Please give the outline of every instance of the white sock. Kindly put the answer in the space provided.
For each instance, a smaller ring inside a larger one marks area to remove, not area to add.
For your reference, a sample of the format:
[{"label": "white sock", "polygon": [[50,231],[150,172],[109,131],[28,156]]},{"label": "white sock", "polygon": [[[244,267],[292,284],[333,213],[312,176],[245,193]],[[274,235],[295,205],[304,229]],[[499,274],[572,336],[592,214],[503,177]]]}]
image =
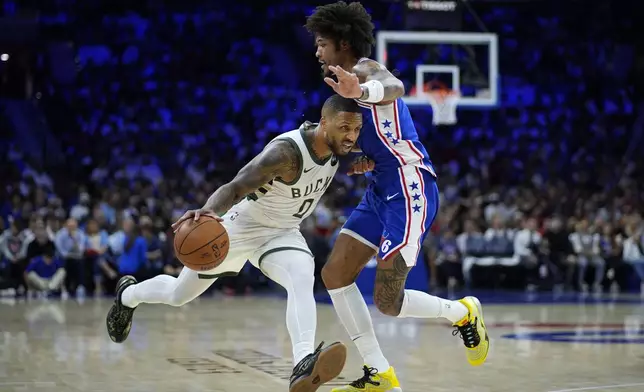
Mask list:
[{"label": "white sock", "polygon": [[316,325],[317,321],[316,304],[313,293],[314,279],[314,261],[312,257],[304,252],[296,250],[286,250],[267,254],[262,260],[261,268],[265,275],[286,289],[287,294],[286,324],[291,339],[293,354],[293,366],[297,365],[302,359],[314,351]]},{"label": "white sock", "polygon": [[430,295],[421,291],[411,290],[405,290],[403,302],[400,313],[397,317],[402,318],[438,318],[442,317],[447,319],[453,323],[455,323],[463,319],[469,312],[466,306],[457,301],[453,301]]},{"label": "white sock", "polygon": [[169,302],[168,298],[177,278],[167,275],[159,275],[155,277],[127,287],[122,294],[122,304],[132,308],[137,306],[141,303],[164,303]]},{"label": "white sock", "polygon": [[357,347],[366,365],[374,367],[380,372],[388,371],[390,364],[384,356],[377,341],[369,311],[365,301],[356,284],[354,283],[345,287],[328,291],[330,295],[337,314],[340,320]]},{"label": "white sock", "polygon": [[215,279],[200,279],[197,272],[187,268],[183,268],[178,278],[167,275],[159,275],[155,277],[130,286],[125,289],[122,294],[122,301],[123,305],[132,308],[137,306],[142,303],[160,303],[175,306],[181,306],[199,296],[217,280]]}]

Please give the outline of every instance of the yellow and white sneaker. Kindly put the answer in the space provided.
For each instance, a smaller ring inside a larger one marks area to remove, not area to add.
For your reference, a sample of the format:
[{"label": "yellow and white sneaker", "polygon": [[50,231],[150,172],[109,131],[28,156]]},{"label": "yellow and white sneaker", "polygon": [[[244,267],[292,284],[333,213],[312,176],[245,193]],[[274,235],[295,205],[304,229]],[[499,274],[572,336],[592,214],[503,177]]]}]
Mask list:
[{"label": "yellow and white sneaker", "polygon": [[480,366],[486,361],[489,349],[489,337],[484,323],[481,303],[476,297],[468,296],[458,301],[468,308],[469,312],[465,317],[453,326],[457,328],[453,333],[454,337],[459,333],[467,350],[467,358],[469,363],[473,366]]},{"label": "yellow and white sneaker", "polygon": [[379,373],[377,369],[365,365],[363,368],[364,376],[352,382],[346,386],[332,389],[332,392],[355,392],[359,391],[368,392],[402,392],[401,388],[393,367],[390,366],[386,372]]}]

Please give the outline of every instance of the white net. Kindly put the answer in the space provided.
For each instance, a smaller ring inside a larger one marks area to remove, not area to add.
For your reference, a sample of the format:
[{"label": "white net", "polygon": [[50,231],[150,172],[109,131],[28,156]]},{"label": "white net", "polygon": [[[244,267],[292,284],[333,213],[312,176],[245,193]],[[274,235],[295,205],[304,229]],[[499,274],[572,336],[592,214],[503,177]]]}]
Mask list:
[{"label": "white net", "polygon": [[449,125],[457,123],[456,109],[460,96],[459,92],[448,89],[438,89],[436,90],[431,90],[424,93],[429,101],[433,112],[433,119],[432,121],[434,125]]}]

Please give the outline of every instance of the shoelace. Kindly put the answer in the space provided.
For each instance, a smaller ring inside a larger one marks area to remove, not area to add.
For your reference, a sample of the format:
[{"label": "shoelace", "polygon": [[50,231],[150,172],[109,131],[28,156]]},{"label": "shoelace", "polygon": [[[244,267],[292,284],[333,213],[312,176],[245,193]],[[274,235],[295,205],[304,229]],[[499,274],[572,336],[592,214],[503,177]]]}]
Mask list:
[{"label": "shoelace", "polygon": [[476,326],[478,319],[476,319],[472,322],[470,322],[462,326],[456,326],[456,329],[452,333],[453,336],[460,334],[461,339],[464,341],[465,346],[469,348],[473,348],[477,346],[480,342],[480,337]]},{"label": "shoelace", "polygon": [[357,388],[365,388],[366,383],[373,384],[371,385],[379,386],[380,382],[370,379],[378,374],[378,369],[371,367],[363,366],[364,376],[350,383],[351,386]]}]

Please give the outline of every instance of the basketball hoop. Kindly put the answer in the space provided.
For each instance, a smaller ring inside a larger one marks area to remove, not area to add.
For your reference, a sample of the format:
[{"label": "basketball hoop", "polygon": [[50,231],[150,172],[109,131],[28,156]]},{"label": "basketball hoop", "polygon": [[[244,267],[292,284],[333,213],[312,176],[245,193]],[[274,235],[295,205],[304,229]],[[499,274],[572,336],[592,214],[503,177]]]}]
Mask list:
[{"label": "basketball hoop", "polygon": [[[433,112],[433,119],[432,121],[434,125],[451,125],[457,123],[456,108],[457,104],[461,96],[459,92],[448,88],[440,82],[434,84],[430,84],[428,89],[423,92],[429,101]],[[431,88],[434,86],[438,88]]]}]

